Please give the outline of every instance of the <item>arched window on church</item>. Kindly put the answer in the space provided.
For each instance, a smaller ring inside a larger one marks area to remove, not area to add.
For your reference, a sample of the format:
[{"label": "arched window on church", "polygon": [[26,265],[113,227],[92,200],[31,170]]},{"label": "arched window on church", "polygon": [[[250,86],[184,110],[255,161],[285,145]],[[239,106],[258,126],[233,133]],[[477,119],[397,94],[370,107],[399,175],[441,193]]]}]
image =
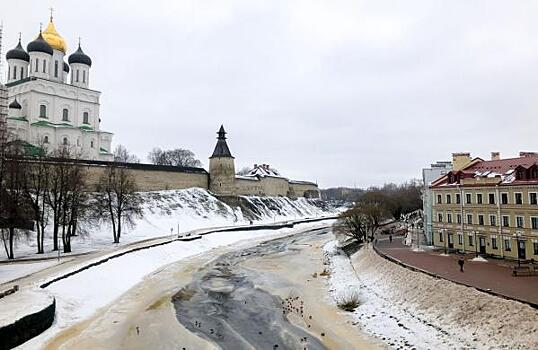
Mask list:
[{"label": "arched window on church", "polygon": [[68,145],[68,139],[69,138],[65,137],[63,139],[63,145],[66,145],[64,146]]},{"label": "arched window on church", "polygon": [[46,60],[43,60],[43,73],[46,73]]},{"label": "arched window on church", "polygon": [[48,144],[49,143],[49,139],[48,136],[44,136],[43,141],[44,144]]},{"label": "arched window on church", "polygon": [[33,70],[37,73],[39,70],[39,60],[40,59],[36,58],[35,65],[35,70]]},{"label": "arched window on church", "polygon": [[23,79],[24,77],[24,69],[22,66],[20,69],[20,79]]},{"label": "arched window on church", "polygon": [[55,60],[54,75],[57,79],[58,75],[59,68],[58,64],[58,60]]},{"label": "arched window on church", "polygon": [[39,116],[41,118],[47,118],[47,109],[46,105],[40,105],[40,109]]},{"label": "arched window on church", "polygon": [[85,124],[89,124],[89,114],[88,112],[84,112],[83,115],[83,123]]},{"label": "arched window on church", "polygon": [[95,141],[91,140],[90,145],[91,148],[94,148],[94,142]]},{"label": "arched window on church", "polygon": [[87,71],[83,70],[83,83],[86,83],[86,72]]},{"label": "arched window on church", "polygon": [[77,69],[76,72],[76,82],[79,82],[79,69]]},{"label": "arched window on church", "polygon": [[63,121],[69,121],[69,113],[68,109],[63,109],[62,120]]},{"label": "arched window on church", "polygon": [[13,79],[16,79],[16,67],[15,65],[13,72]]}]

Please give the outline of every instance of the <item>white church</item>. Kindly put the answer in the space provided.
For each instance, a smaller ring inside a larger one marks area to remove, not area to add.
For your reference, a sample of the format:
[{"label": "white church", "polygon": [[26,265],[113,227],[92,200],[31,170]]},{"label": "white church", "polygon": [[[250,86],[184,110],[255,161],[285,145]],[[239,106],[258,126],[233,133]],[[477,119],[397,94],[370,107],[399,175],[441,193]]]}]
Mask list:
[{"label": "white church", "polygon": [[109,161],[113,159],[111,152],[112,133],[100,129],[99,99],[101,92],[90,89],[90,71],[92,64],[91,58],[84,53],[79,43],[77,50],[69,55],[67,64],[64,59],[67,52],[67,44],[56,30],[51,16],[50,21],[45,30],[40,32],[36,39],[30,42],[25,51],[20,38],[16,47],[6,53],[8,67],[7,86],[8,104],[7,128],[20,140],[36,146],[53,150],[62,145],[68,145],[74,154],[84,159]]}]

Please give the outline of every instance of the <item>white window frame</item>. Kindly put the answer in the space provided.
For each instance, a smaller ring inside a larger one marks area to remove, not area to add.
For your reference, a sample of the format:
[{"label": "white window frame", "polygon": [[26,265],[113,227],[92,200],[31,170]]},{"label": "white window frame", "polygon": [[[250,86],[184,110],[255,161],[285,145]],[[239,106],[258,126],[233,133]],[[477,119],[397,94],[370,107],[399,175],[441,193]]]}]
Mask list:
[{"label": "white window frame", "polygon": [[[478,214],[477,215],[477,225],[480,226],[485,226],[485,214],[481,213],[480,213]],[[482,217],[482,219],[483,223],[481,225],[480,222],[480,217]]]},{"label": "white window frame", "polygon": [[[538,205],[538,193],[536,192],[530,192],[528,193],[529,205]],[[535,194],[536,196],[537,203],[536,204],[532,204],[531,199],[531,194]]]},{"label": "white window frame", "polygon": [[[502,227],[506,227],[510,227],[511,221],[510,215],[502,215],[502,222],[501,220]],[[504,224],[504,219],[505,217],[508,218],[508,225],[506,226]]]},{"label": "white window frame", "polygon": [[[497,199],[495,193],[496,192],[489,192],[488,195],[488,200],[487,204],[491,205],[495,205],[497,201]],[[493,199],[494,199],[493,203],[490,203],[490,195],[493,195]]]},{"label": "white window frame", "polygon": [[[508,205],[510,204],[509,197],[509,193],[507,192],[501,192],[500,194],[499,203],[502,205]],[[502,201],[503,195],[506,195],[507,203],[503,203]]]},{"label": "white window frame", "polygon": [[[483,193],[477,193],[475,194],[476,204],[482,205],[483,203],[484,205],[484,198]],[[478,201],[479,196],[479,194],[481,198],[481,202]]]},{"label": "white window frame", "polygon": [[[474,225],[474,215],[471,213],[467,213],[466,216],[466,224],[470,225]],[[471,217],[471,222],[469,222],[469,217]]]},{"label": "white window frame", "polygon": [[[525,228],[524,225],[524,216],[518,215],[516,217],[516,228]],[[522,226],[519,226],[519,222],[523,223],[522,224]],[[521,221],[519,220],[520,218],[521,220]]]},{"label": "white window frame", "polygon": [[[494,226],[496,227],[497,225],[497,215],[493,214],[489,214],[489,222],[490,226]],[[494,218],[494,220],[495,224],[493,225],[492,224],[492,220],[490,219]]]},{"label": "white window frame", "polygon": [[[524,193],[520,192],[514,192],[514,204],[517,205],[522,205],[524,204],[523,200],[523,196],[522,194]],[[517,195],[518,193],[521,197],[521,204],[518,204],[517,201]]]},{"label": "white window frame", "polygon": [[[530,220],[530,225],[529,227],[534,230],[538,230],[538,217],[534,216],[532,216],[528,219]],[[533,228],[533,224],[532,223],[533,219],[536,219],[537,223],[537,224],[536,228]]]}]

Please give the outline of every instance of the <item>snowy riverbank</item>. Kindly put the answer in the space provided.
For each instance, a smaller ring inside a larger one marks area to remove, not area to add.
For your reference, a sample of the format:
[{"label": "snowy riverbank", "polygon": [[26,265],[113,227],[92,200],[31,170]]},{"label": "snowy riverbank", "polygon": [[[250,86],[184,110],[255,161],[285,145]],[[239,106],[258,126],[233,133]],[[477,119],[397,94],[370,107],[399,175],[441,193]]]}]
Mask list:
[{"label": "snowy riverbank", "polygon": [[333,296],[349,287],[359,288],[360,304],[353,314],[354,319],[363,330],[393,348],[440,349],[458,349],[462,348],[485,349],[525,349],[538,348],[538,311],[524,304],[499,298],[441,279],[436,279],[425,274],[414,272],[381,258],[370,248],[363,248],[349,259],[344,255],[335,253],[334,243],[329,242],[324,248],[328,257],[331,274],[329,283]]},{"label": "snowy riverbank", "polygon": [[[242,197],[250,208],[231,207],[212,195],[208,191],[198,188],[189,189],[148,192],[143,192],[144,214],[143,219],[138,219],[134,227],[125,229],[119,244],[112,244],[112,229],[106,225],[95,227],[87,228],[87,233],[72,238],[73,251],[70,255],[83,253],[98,250],[109,250],[138,241],[174,234],[204,228],[249,224],[249,216],[255,223],[262,223],[326,215],[336,211],[328,208],[320,201],[302,198],[293,200],[283,197],[274,198],[270,197]],[[16,259],[53,257],[58,253],[52,250],[52,239],[51,224],[46,228],[45,254],[37,255],[36,241],[33,234],[22,238],[16,243],[15,254]],[[0,256],[0,260],[5,260],[6,256],[4,251]]]}]

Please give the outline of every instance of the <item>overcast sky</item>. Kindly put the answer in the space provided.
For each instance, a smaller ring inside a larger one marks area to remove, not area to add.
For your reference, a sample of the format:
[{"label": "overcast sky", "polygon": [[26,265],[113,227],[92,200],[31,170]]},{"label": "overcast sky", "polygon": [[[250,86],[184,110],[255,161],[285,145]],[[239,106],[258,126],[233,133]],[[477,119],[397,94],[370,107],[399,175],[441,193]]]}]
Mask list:
[{"label": "overcast sky", "polygon": [[49,7],[54,7],[55,26],[68,43],[69,54],[76,49],[77,38],[82,36],[83,50],[92,57],[91,87],[102,92],[101,109],[102,129],[114,132],[114,143],[124,145],[142,158],[155,146],[163,148],[183,147],[193,150],[206,166],[214,145],[217,128],[223,123],[229,134],[229,144],[238,168],[256,163],[268,163],[290,178],[317,181],[321,187],[376,185],[421,177],[421,168],[436,160],[450,159],[452,152],[468,151],[477,156],[488,157],[491,151],[500,151],[503,157],[513,156],[522,150],[538,150],[538,20],[538,1],[381,1],[337,0],[227,1],[223,0],[147,1],[0,0],[0,16],[4,24],[4,53],[16,45],[18,32],[22,32],[24,46],[38,34],[39,22],[48,23]]}]

